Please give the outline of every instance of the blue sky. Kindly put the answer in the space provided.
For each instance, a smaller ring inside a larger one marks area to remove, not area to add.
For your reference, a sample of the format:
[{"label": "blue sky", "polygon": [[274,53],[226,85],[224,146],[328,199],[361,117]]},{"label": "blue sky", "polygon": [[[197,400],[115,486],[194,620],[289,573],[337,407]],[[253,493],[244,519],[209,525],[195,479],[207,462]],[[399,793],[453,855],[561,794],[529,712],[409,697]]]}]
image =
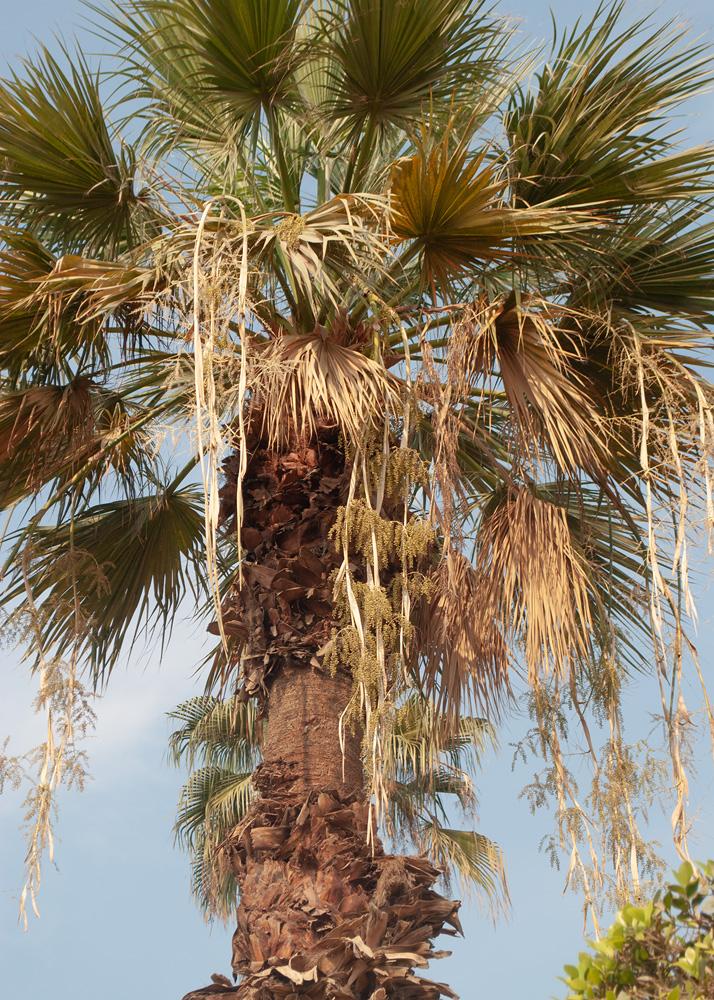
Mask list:
[{"label": "blue sky", "polygon": [[[188,990],[207,983],[212,972],[229,973],[231,928],[207,928],[189,898],[187,859],[172,847],[171,823],[181,777],[166,764],[167,710],[201,689],[193,674],[204,652],[203,629],[180,624],[161,665],[155,655],[135,655],[115,672],[106,695],[97,705],[98,729],[88,744],[93,779],[84,792],[63,794],[54,865],[46,863],[39,904],[42,919],[31,918],[27,934],[17,924],[16,886],[22,881],[21,797],[7,792],[0,800],[0,994],[33,999],[50,992],[54,1000],[66,1000],[95,989],[106,1000],[145,995],[155,1000],[178,1000]],[[463,904],[464,940],[453,943],[453,956],[434,965],[433,977],[449,983],[465,999],[479,995],[533,999],[564,995],[557,977],[582,946],[581,901],[571,893],[562,896],[564,873],[553,870],[537,845],[550,828],[548,816],[532,817],[518,792],[531,780],[533,767],[511,768],[512,753],[507,744],[525,729],[525,721],[516,714],[500,737],[505,749],[489,758],[480,779],[480,829],[503,846],[507,855],[513,912],[494,927],[476,904]],[[68,37],[81,19],[73,0],[3,0],[0,57],[3,68],[33,45],[31,35],[49,44],[55,26]],[[0,742],[9,734],[16,753],[40,741],[42,723],[31,714],[32,686],[13,652],[2,651],[3,698],[0,707]],[[700,775],[691,797],[701,803],[695,856],[714,856],[712,828],[711,759],[702,743]],[[714,601],[707,589],[709,569],[703,564],[699,576],[699,652],[710,679],[714,661]],[[689,3],[686,8],[667,0],[656,8],[662,21],[681,13],[698,34],[706,33],[714,45],[714,9],[706,2]],[[549,4],[535,1],[514,6],[500,4],[501,11],[523,20],[523,32],[540,39],[550,35]],[[686,124],[693,144],[714,137],[714,98],[708,95],[690,103]],[[657,701],[642,684],[625,695],[626,712],[633,718],[632,739],[648,736],[648,711],[657,711]],[[559,26],[593,13],[596,5],[575,0],[551,4]],[[663,842],[662,854],[674,865],[677,859],[668,843],[668,819],[653,813],[651,834]],[[626,7],[633,18],[653,8],[633,0]],[[82,43],[90,52],[96,43],[85,34]],[[694,688],[690,708],[697,704]]]}]

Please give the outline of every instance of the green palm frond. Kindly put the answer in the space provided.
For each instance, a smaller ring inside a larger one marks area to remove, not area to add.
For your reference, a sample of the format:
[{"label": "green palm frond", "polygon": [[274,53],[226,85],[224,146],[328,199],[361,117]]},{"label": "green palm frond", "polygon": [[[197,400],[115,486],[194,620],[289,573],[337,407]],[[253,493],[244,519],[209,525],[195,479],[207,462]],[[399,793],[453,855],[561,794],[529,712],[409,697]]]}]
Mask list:
[{"label": "green palm frond", "polygon": [[344,190],[361,190],[368,164],[385,132],[395,125],[404,128],[420,121],[427,110],[452,106],[454,92],[468,93],[497,75],[499,54],[506,37],[495,17],[481,5],[458,0],[417,0],[400,4],[382,0],[346,0],[336,5],[337,23],[328,25],[328,49],[333,61],[335,75],[330,95],[320,110],[330,121],[339,122],[354,144],[354,168],[348,171],[344,181]]},{"label": "green palm frond", "polygon": [[173,763],[178,767],[186,766],[191,773],[181,790],[174,828],[176,841],[190,856],[192,893],[205,915],[225,920],[232,918],[237,902],[237,883],[232,875],[222,869],[217,859],[217,850],[227,835],[243,818],[253,795],[251,775],[260,758],[258,747],[260,730],[254,705],[219,700],[210,696],[201,696],[180,704],[168,715],[171,720],[183,724],[170,735],[169,746]]},{"label": "green palm frond", "polygon": [[486,837],[473,831],[453,829],[444,825],[449,813],[449,803],[454,801],[468,815],[473,815],[476,801],[470,774],[480,767],[485,750],[496,743],[492,726],[485,719],[462,716],[456,730],[440,731],[443,722],[433,704],[413,692],[396,711],[386,753],[385,779],[389,788],[390,806],[388,821],[391,832],[400,838],[406,830],[417,849],[425,852],[444,869],[447,879],[456,876],[466,894],[473,890],[494,907],[507,904],[508,898],[503,857],[499,848]]},{"label": "green palm frond", "polygon": [[[600,260],[593,266],[588,281],[578,282],[574,287],[571,301],[577,307],[589,309],[594,313],[606,303],[620,310],[635,311],[641,316],[651,316],[654,311],[661,313],[660,323],[672,322],[673,316],[692,320],[703,326],[711,324],[714,281],[711,271],[711,256],[714,245],[714,224],[703,221],[700,209],[687,208],[682,211],[673,210],[665,215],[646,210],[634,213],[627,219],[610,245],[602,248]],[[682,335],[686,333],[679,322],[678,326]]]},{"label": "green palm frond", "polygon": [[[295,35],[304,0],[278,0],[267,6],[258,0],[238,0],[230,5],[213,0],[197,0],[191,3],[173,0],[165,4],[136,5],[139,13],[155,19],[152,27],[160,26],[162,35],[168,29],[176,38],[180,33],[184,45],[193,56],[201,61],[200,78],[202,86],[214,89],[235,112],[238,119],[249,121],[261,110],[268,114],[274,113],[275,109],[289,106],[294,95],[292,77],[298,58]],[[165,52],[164,57],[172,58],[172,53]]]},{"label": "green palm frond", "polygon": [[463,716],[456,731],[439,734],[440,719],[434,705],[413,691],[395,713],[387,754],[389,761],[389,779],[402,789],[409,789],[409,797],[415,799],[422,798],[441,811],[441,795],[455,794],[463,808],[474,804],[473,788],[468,773],[479,768],[486,749],[495,745],[495,734],[488,720]]},{"label": "green palm frond", "polygon": [[227,921],[233,918],[238,900],[238,887],[234,876],[221,868],[216,859],[217,849],[224,838],[244,817],[253,795],[250,772],[242,773],[214,766],[209,766],[192,772],[188,782],[182,789],[175,824],[176,842],[190,854],[192,892],[199,906],[207,918],[217,918]]},{"label": "green palm frond", "polygon": [[397,239],[411,241],[409,254],[419,253],[423,266],[423,276],[427,285],[434,280],[446,290],[455,277],[494,261],[507,259],[517,252],[514,241],[538,234],[555,235],[586,230],[599,223],[584,212],[570,212],[550,207],[514,209],[504,204],[506,182],[496,165],[488,162],[487,153],[471,154],[469,140],[462,140],[454,147],[449,133],[429,151],[424,145],[416,155],[399,160],[394,168],[391,183],[392,227]]},{"label": "green palm frond", "polygon": [[163,633],[170,626],[188,585],[188,573],[196,576],[201,587],[201,553],[203,549],[203,500],[199,489],[171,484],[143,497],[95,505],[53,527],[35,527],[19,533],[14,552],[21,556],[10,564],[4,600],[12,602],[21,597],[28,586],[39,609],[43,644],[61,655],[70,649],[87,657],[96,684],[108,676],[128,635],[159,628]]},{"label": "green palm frond", "polygon": [[[215,0],[148,0],[137,0],[129,4],[116,4],[110,22],[115,33],[129,44],[135,63],[142,67],[136,74],[139,95],[150,98],[153,108],[149,134],[155,149],[184,145],[196,152],[207,152],[225,166],[232,158],[227,148],[240,142],[252,130],[257,138],[262,114],[266,118],[285,206],[289,212],[297,210],[300,178],[292,174],[281,140],[281,114],[300,101],[294,74],[305,56],[297,35],[304,0],[276,0],[267,5],[260,0],[235,0],[231,5]],[[177,133],[175,126],[178,118],[182,124]]]},{"label": "green palm frond", "polygon": [[169,744],[174,763],[178,766],[183,763],[192,770],[196,764],[213,765],[237,771],[253,771],[258,761],[259,726],[255,704],[251,703],[244,704],[231,701],[222,702],[213,696],[203,695],[192,699],[179,705],[168,715],[171,720],[182,722],[183,726],[172,733]]},{"label": "green palm frond", "polygon": [[710,60],[703,45],[684,43],[685,33],[676,21],[665,27],[652,25],[649,16],[621,28],[624,3],[601,4],[589,22],[576,25],[554,48],[534,91],[520,91],[512,98],[505,125],[511,144],[510,174],[516,203],[532,206],[555,200],[561,204],[601,204],[606,212],[627,205],[690,197],[711,190],[712,148],[701,147],[683,152],[671,151],[671,143],[662,128],[663,114],[706,85]]},{"label": "green palm frond", "polygon": [[473,831],[453,829],[444,826],[434,817],[419,828],[417,843],[446,870],[457,875],[462,886],[467,892],[471,885],[495,906],[497,902],[505,909],[509,901],[506,885],[506,875],[505,860],[499,847],[483,835]]},{"label": "green palm frond", "polygon": [[69,74],[65,73],[52,55],[44,48],[39,56],[24,62],[24,76],[14,75],[0,86],[0,152],[6,163],[0,183],[3,216],[10,222],[14,220],[43,234],[45,238],[66,252],[80,246],[84,252],[113,254],[142,240],[157,218],[157,207],[148,187],[140,180],[135,150],[115,136],[102,105],[97,75],[91,72],[80,54],[74,56]]}]

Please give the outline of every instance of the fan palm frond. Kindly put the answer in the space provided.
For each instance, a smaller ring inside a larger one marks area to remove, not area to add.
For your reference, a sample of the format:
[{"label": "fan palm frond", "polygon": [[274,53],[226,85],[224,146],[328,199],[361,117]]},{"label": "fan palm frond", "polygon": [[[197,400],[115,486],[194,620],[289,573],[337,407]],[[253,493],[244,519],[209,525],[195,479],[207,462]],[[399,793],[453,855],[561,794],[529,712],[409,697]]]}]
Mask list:
[{"label": "fan palm frond", "polygon": [[455,0],[419,0],[405,4],[395,4],[381,0],[345,0],[337,6],[337,24],[329,24],[328,50],[336,68],[329,98],[320,110],[332,120],[340,122],[348,136],[353,137],[355,166],[344,180],[345,190],[360,190],[369,161],[383,132],[392,126],[407,127],[421,120],[426,108],[451,104],[453,92],[483,85],[498,73],[500,52],[506,37],[494,16],[481,5]]},{"label": "fan palm frond", "polygon": [[34,228],[65,251],[81,246],[83,252],[105,252],[112,254],[141,241],[154,227],[160,215],[156,201],[139,176],[135,149],[116,138],[100,101],[98,76],[90,71],[81,53],[75,55],[68,75],[45,48],[39,57],[24,62],[24,76],[14,74],[0,86],[0,152],[6,163],[0,186],[6,220],[22,220],[22,225]]},{"label": "fan palm frond", "polygon": [[87,379],[79,378],[65,385],[44,384],[0,395],[0,504],[6,508],[37,492],[48,482],[76,481],[76,476],[97,477],[110,466],[124,472],[132,462],[140,462],[145,443],[138,419],[121,397],[91,384]]},{"label": "fan palm frond", "polygon": [[624,3],[601,4],[590,20],[576,26],[557,43],[533,91],[519,91],[512,98],[505,125],[511,141],[510,171],[516,203],[532,206],[556,200],[559,204],[601,204],[606,212],[631,204],[688,198],[711,187],[712,150],[705,146],[683,152],[673,152],[662,127],[663,114],[706,85],[709,58],[702,44],[687,44],[678,21],[664,27],[652,25],[649,16],[621,28]]},{"label": "fan palm frond", "polygon": [[12,561],[4,600],[14,601],[29,588],[40,611],[44,647],[55,648],[59,656],[71,649],[86,654],[95,683],[103,681],[110,672],[128,634],[155,628],[166,631],[187,587],[186,567],[199,567],[204,532],[202,495],[194,488],[170,484],[151,495],[96,505],[53,527],[33,527],[20,533],[14,551],[23,546],[20,565]]},{"label": "fan palm frond", "polygon": [[323,328],[312,336],[287,336],[269,346],[260,356],[252,387],[256,398],[265,407],[264,416],[270,439],[276,441],[289,436],[296,428],[300,434],[312,436],[318,423],[336,425],[344,430],[350,440],[356,443],[373,423],[375,416],[387,412],[391,398],[397,399],[396,383],[382,367],[352,347],[343,346]]},{"label": "fan palm frond", "polygon": [[555,235],[583,231],[600,224],[586,212],[547,207],[514,209],[505,204],[506,182],[497,164],[488,161],[486,151],[474,155],[471,151],[471,138],[469,134],[455,145],[449,132],[429,150],[425,137],[417,154],[397,161],[391,179],[391,225],[396,238],[410,242],[409,255],[419,254],[422,261],[424,282],[436,281],[440,287],[449,288],[456,276],[493,261],[508,259],[518,251],[514,241],[538,234]]}]

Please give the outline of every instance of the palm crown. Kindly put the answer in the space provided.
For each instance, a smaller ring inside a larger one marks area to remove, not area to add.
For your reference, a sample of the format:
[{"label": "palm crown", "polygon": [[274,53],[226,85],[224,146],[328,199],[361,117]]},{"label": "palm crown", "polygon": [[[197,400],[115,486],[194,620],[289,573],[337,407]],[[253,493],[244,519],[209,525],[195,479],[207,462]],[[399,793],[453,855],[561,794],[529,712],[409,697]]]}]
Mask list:
[{"label": "palm crown", "polygon": [[[618,692],[629,668],[645,668],[653,646],[680,801],[678,843],[685,829],[677,702],[681,656],[668,666],[663,621],[673,625],[681,652],[680,612],[688,602],[685,521],[700,499],[711,521],[712,394],[700,371],[712,316],[711,147],[681,149],[665,117],[703,84],[707,55],[673,28],[619,27],[620,3],[557,39],[546,65],[525,84],[536,58],[517,58],[508,24],[472,0],[132,0],[101,12],[101,30],[118,48],[107,79],[74,54],[66,70],[44,49],[1,85],[2,223],[0,259],[0,493],[12,515],[6,569],[5,605],[31,622],[27,633],[45,678],[55,662],[87,663],[95,683],[107,677],[126,638],[154,625],[166,631],[189,586],[213,610],[219,645],[208,661],[208,683],[265,702],[285,657],[350,679],[339,728],[358,733],[377,815],[396,809],[386,748],[415,689],[434,713],[429,737],[432,762],[454,741],[470,704],[494,719],[508,702],[514,675],[524,678],[561,804],[575,794],[560,753],[558,715],[566,701],[587,730],[586,706],[610,721],[609,755],[622,756]],[[617,836],[631,854],[633,879],[647,854],[631,817]],[[563,806],[565,837],[587,886],[587,866],[576,853],[584,822]],[[182,432],[178,472],[172,471],[167,438]]]}]

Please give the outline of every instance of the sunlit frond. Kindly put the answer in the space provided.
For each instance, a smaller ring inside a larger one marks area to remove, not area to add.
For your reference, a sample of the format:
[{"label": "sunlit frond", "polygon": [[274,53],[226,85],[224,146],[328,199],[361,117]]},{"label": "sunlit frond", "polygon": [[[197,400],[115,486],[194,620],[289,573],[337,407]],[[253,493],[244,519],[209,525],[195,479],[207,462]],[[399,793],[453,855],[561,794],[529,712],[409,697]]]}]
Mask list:
[{"label": "sunlit frond", "polygon": [[428,284],[434,280],[446,290],[457,276],[484,266],[493,261],[507,259],[517,252],[514,240],[540,234],[554,235],[585,230],[599,223],[586,213],[546,207],[514,209],[505,205],[506,181],[497,164],[489,162],[486,150],[474,156],[470,146],[471,136],[455,145],[449,133],[429,150],[425,142],[416,155],[396,161],[391,180],[391,226],[397,239],[410,241],[409,255],[418,253],[422,262],[424,279]]},{"label": "sunlit frond", "polygon": [[484,303],[482,311],[473,315],[473,338],[474,364],[485,373],[495,372],[502,382],[512,415],[516,451],[525,457],[540,441],[545,452],[557,462],[559,468],[571,471],[586,469],[594,478],[599,478],[608,442],[608,432],[602,413],[592,389],[579,373],[577,340],[568,341],[559,326],[559,310],[544,304],[539,308],[522,303],[520,308],[512,293],[506,301],[491,309]]},{"label": "sunlit frond", "polygon": [[314,323],[322,310],[345,308],[351,298],[362,296],[369,283],[385,272],[388,248],[378,232],[385,208],[383,199],[340,196],[320,205],[304,216],[292,215],[283,216],[274,226],[258,225],[250,235],[251,257],[256,254],[263,261],[270,256],[278,267],[282,264],[294,295],[303,330],[311,318]]}]

